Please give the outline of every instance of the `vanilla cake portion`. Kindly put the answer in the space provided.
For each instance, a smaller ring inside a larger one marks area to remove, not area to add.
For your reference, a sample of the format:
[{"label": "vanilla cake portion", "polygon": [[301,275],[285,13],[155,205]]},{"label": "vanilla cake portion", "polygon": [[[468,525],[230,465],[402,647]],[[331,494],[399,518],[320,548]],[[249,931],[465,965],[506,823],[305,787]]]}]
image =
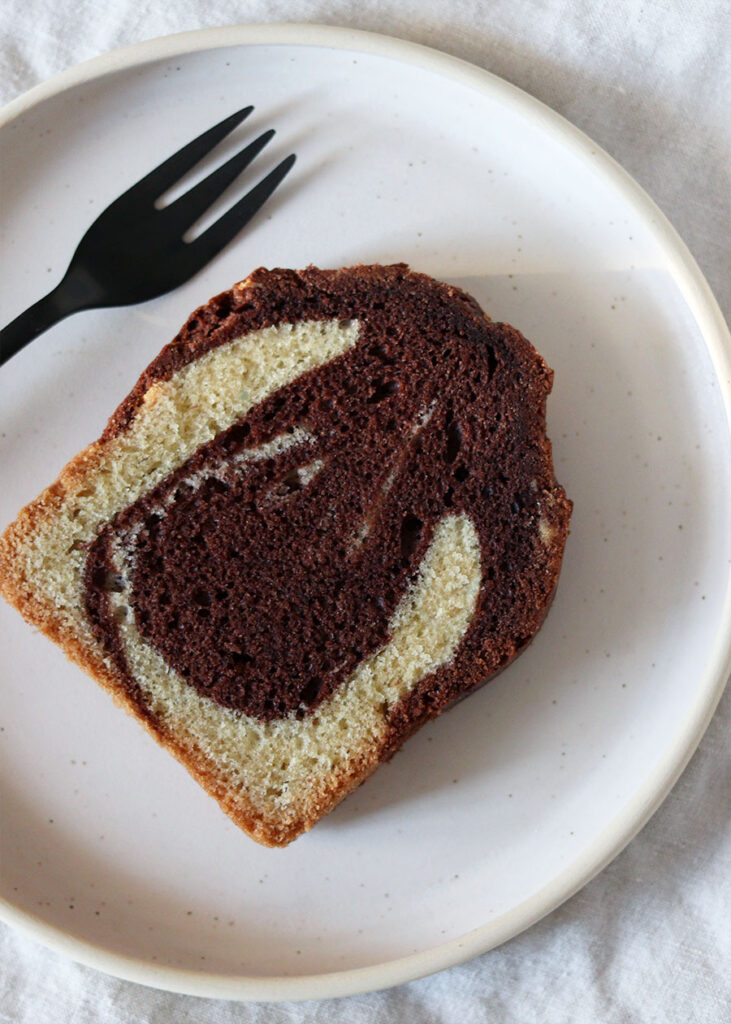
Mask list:
[{"label": "vanilla cake portion", "polygon": [[103,435],[68,464],[57,481],[19,514],[0,540],[0,591],[31,622],[56,641],[179,759],[239,826],[264,845],[285,845],[308,829],[395,752],[416,729],[504,668],[534,637],[554,597],[572,506],[554,477],[544,412],[553,374],[518,330],[488,320],[471,296],[399,265],[325,271],[260,270],[196,311],[112,416]]}]

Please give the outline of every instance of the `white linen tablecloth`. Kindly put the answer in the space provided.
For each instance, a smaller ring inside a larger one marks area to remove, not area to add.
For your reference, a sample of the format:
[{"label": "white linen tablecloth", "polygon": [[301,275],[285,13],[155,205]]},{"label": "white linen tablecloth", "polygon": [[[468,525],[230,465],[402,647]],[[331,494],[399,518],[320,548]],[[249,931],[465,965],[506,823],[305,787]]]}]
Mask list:
[{"label": "white linen tablecloth", "polygon": [[[0,1021],[15,1024],[119,1024],[338,1021],[366,1024],[401,1022],[542,1022],[724,1022],[731,1019],[731,794],[731,693],[727,693],[696,755],[670,797],[639,836],[596,880],[548,918],[497,950],[438,975],[380,993],[301,1004],[244,1004],[172,995],[114,979],[68,961],[4,926],[0,926]],[[119,46],[182,30],[248,22],[307,21],[378,31],[436,47],[491,70],[533,94],[580,126],[637,178],[681,232],[727,314],[731,305],[729,265],[731,120],[731,17],[727,0],[483,0],[179,0],[172,5],[130,0],[5,0],[0,5],[0,102],[4,103],[61,69]]]}]

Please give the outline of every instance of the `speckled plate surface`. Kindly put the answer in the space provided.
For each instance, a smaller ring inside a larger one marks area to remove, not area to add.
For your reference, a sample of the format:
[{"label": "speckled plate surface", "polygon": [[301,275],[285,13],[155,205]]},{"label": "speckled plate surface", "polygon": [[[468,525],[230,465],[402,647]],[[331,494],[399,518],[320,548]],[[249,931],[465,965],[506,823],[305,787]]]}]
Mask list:
[{"label": "speckled plate surface", "polygon": [[308,835],[284,851],[265,851],[240,833],[177,765],[56,649],[4,605],[1,609],[0,719],[3,917],[59,951],[119,976],[195,994],[268,999],[335,995],[393,984],[450,965],[504,941],[558,905],[619,852],[664,797],[701,737],[729,671],[729,338],[706,284],[677,236],[641,190],[579,131],[508,84],[442,54],[381,37],[309,26],[261,26],[194,33],[146,43],[75,68],[10,105],[0,117],[3,164],[2,316],[6,321],[55,284],[86,225],[115,196],[182,143],[245,102],[258,111],[220,152],[227,153],[248,133],[275,126],[279,137],[255,173],[296,149],[297,170],[247,233],[186,287],[140,307],[80,314],[53,329],[0,371],[1,524],[54,477],[66,460],[95,436],[141,370],[196,306],[258,266],[401,261],[470,290],[493,318],[511,321],[529,337],[557,372],[548,416],[558,476],[576,505],[562,579],[549,620],[531,648],[500,678],[413,738],[402,753]]}]

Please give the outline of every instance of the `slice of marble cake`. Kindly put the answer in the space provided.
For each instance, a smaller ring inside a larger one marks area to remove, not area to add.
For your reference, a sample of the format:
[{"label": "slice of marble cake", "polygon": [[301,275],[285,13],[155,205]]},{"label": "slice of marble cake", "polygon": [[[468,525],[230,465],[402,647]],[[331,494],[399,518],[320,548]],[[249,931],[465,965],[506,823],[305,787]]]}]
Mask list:
[{"label": "slice of marble cake", "polygon": [[533,639],[552,601],[568,531],[571,503],[555,480],[544,416],[553,373],[517,329],[490,321],[466,293],[397,265],[325,271],[260,270],[198,310],[148,368],[111,418],[103,436],[73,459],[54,483],[19,514],[0,541],[0,588],[5,597],[94,677],[181,762],[233,820],[260,843],[283,846],[308,829],[395,752],[417,728],[503,669]]}]

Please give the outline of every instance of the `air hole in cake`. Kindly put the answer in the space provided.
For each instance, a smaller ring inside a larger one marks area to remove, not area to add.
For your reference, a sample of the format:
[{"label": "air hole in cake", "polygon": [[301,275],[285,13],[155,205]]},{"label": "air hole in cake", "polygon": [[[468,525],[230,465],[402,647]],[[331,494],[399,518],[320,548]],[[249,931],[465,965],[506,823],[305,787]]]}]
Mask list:
[{"label": "air hole in cake", "polygon": [[494,349],[490,346],[486,346],[487,360],[488,378],[492,377],[496,370],[498,361]]},{"label": "air hole in cake", "polygon": [[447,414],[450,419],[448,423],[446,452],[445,456],[447,463],[454,463],[462,444],[462,431],[458,422],[451,420],[451,412]]},{"label": "air hole in cake", "polygon": [[446,508],[451,508],[453,504],[454,489],[451,486],[446,489],[443,499],[443,503]]},{"label": "air hole in cake", "polygon": [[234,306],[234,292],[230,291],[221,294],[214,300],[216,304],[216,311],[217,315],[223,318],[227,317],[235,307]]},{"label": "air hole in cake", "polygon": [[231,662],[234,666],[241,667],[253,663],[253,658],[245,652],[241,651],[242,652],[234,652],[231,656]]},{"label": "air hole in cake", "polygon": [[192,488],[187,483],[183,483],[174,490],[173,501],[178,503],[185,499],[192,492]]},{"label": "air hole in cake", "polygon": [[[374,358],[378,359],[383,364],[390,367],[396,363],[396,359],[381,345],[374,345],[372,350]],[[387,328],[384,332],[388,337],[393,337],[396,331],[392,328]]]},{"label": "air hole in cake", "polygon": [[307,684],[303,688],[300,695],[302,703],[309,706],[316,701],[321,691],[323,684],[321,677],[316,676],[311,678]]},{"label": "air hole in cake", "polygon": [[463,464],[462,464],[455,470],[454,475],[455,479],[460,483],[465,481],[469,477],[470,473],[469,469]]},{"label": "air hole in cake", "polygon": [[368,404],[377,404],[393,395],[398,391],[399,385],[398,381],[384,381],[377,385],[375,389],[368,399]]},{"label": "air hole in cake", "polygon": [[402,557],[408,560],[417,548],[422,534],[424,523],[420,518],[412,514],[408,514],[402,521],[400,536],[400,544]]},{"label": "air hole in cake", "polygon": [[205,485],[209,493],[225,494],[229,491],[230,485],[224,481],[214,476],[206,478]]},{"label": "air hole in cake", "polygon": [[240,423],[231,428],[221,442],[222,446],[227,452],[231,452],[239,450],[244,444],[250,433],[250,427],[248,423]]},{"label": "air hole in cake", "polygon": [[201,588],[196,588],[193,592],[192,597],[193,601],[200,606],[205,607],[209,607],[212,602],[210,595],[208,592]]},{"label": "air hole in cake", "polygon": [[278,489],[282,489],[283,494],[293,493],[302,489],[302,481],[299,469],[293,469],[284,476],[278,485]]},{"label": "air hole in cake", "polygon": [[95,571],[92,578],[93,585],[99,589],[107,592],[120,593],[125,589],[125,582],[124,577],[117,573],[102,568]]}]

